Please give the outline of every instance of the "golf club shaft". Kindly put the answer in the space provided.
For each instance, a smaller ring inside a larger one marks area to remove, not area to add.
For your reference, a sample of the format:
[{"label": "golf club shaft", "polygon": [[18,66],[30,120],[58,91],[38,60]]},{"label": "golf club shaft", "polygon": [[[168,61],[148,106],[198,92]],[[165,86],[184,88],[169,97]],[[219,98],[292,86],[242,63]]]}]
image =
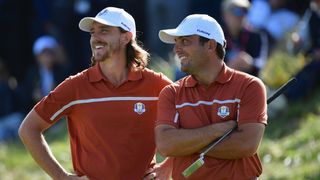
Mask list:
[{"label": "golf club shaft", "polygon": [[275,99],[281,94],[289,87],[297,81],[298,80],[294,77],[292,78],[283,85],[274,93],[267,99],[267,104],[271,103],[274,99]]},{"label": "golf club shaft", "polygon": [[238,127],[236,126],[234,127],[226,132],[226,133],[217,140],[212,142],[208,147],[209,148],[204,149],[206,150],[202,152],[200,156],[203,156],[215,146],[228,136],[230,134]]}]

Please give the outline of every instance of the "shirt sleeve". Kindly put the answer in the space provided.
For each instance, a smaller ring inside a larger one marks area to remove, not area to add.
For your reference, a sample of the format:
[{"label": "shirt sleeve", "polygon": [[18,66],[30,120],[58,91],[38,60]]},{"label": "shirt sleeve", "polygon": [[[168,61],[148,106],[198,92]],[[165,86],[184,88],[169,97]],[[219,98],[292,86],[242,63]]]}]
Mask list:
[{"label": "shirt sleeve", "polygon": [[266,91],[265,87],[263,83],[260,79],[256,78],[253,78],[245,88],[243,96],[241,99],[239,113],[239,118],[238,123],[239,125],[247,123],[260,123],[267,124],[267,106]]},{"label": "shirt sleeve", "polygon": [[179,118],[177,116],[177,112],[175,106],[175,91],[172,85],[168,85],[160,92],[158,104],[158,110],[157,117],[156,126],[159,125],[164,124],[171,125],[177,128],[178,128],[178,124],[175,118]]},{"label": "shirt sleeve", "polygon": [[75,95],[76,87],[72,84],[74,84],[74,80],[71,76],[64,81],[60,84],[52,91],[40,101],[36,104],[34,108],[37,113],[47,122],[49,123],[53,123],[58,120],[62,117],[67,115],[71,110],[71,108],[67,108],[70,103],[74,98],[75,100]]}]

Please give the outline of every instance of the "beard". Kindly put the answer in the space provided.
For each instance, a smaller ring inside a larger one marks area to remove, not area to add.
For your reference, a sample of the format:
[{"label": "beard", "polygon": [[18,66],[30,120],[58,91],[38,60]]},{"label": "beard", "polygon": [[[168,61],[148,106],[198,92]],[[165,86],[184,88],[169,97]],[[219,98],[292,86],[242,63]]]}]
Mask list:
[{"label": "beard", "polygon": [[120,51],[120,49],[119,45],[115,44],[114,45],[114,46],[106,44],[105,44],[102,50],[94,50],[96,49],[92,48],[93,55],[92,56],[92,60],[96,62],[103,62],[109,59],[115,54]]},{"label": "beard", "polygon": [[110,52],[108,51],[106,52],[105,52],[102,54],[94,54],[93,52],[92,60],[96,62],[101,62],[105,61],[111,57]]}]

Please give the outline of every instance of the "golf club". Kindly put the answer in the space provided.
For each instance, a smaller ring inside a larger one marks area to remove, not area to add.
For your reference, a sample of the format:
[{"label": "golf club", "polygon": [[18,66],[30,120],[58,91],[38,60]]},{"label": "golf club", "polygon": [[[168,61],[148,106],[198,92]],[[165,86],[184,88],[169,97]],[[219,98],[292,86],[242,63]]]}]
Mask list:
[{"label": "golf club", "polygon": [[[218,140],[214,141],[208,145],[206,149],[201,153],[199,158],[187,168],[182,172],[183,176],[187,178],[188,177],[200,168],[204,163],[204,158],[207,153],[214,147],[232,133],[237,127],[236,125],[235,127],[234,127],[226,132],[223,136],[221,136]],[[267,104],[271,103],[272,101],[278,97],[288,88],[298,80],[294,77],[287,82],[283,85],[274,93],[267,99]]]}]

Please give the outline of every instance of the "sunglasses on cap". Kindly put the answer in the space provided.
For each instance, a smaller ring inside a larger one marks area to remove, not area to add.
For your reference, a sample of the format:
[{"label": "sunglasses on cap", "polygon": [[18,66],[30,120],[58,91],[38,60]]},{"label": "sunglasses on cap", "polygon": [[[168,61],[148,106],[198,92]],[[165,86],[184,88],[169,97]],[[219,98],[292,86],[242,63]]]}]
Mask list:
[{"label": "sunglasses on cap", "polygon": [[234,6],[233,6],[229,8],[228,11],[229,12],[235,16],[239,16],[238,17],[246,15],[248,11],[247,8],[240,7]]}]

